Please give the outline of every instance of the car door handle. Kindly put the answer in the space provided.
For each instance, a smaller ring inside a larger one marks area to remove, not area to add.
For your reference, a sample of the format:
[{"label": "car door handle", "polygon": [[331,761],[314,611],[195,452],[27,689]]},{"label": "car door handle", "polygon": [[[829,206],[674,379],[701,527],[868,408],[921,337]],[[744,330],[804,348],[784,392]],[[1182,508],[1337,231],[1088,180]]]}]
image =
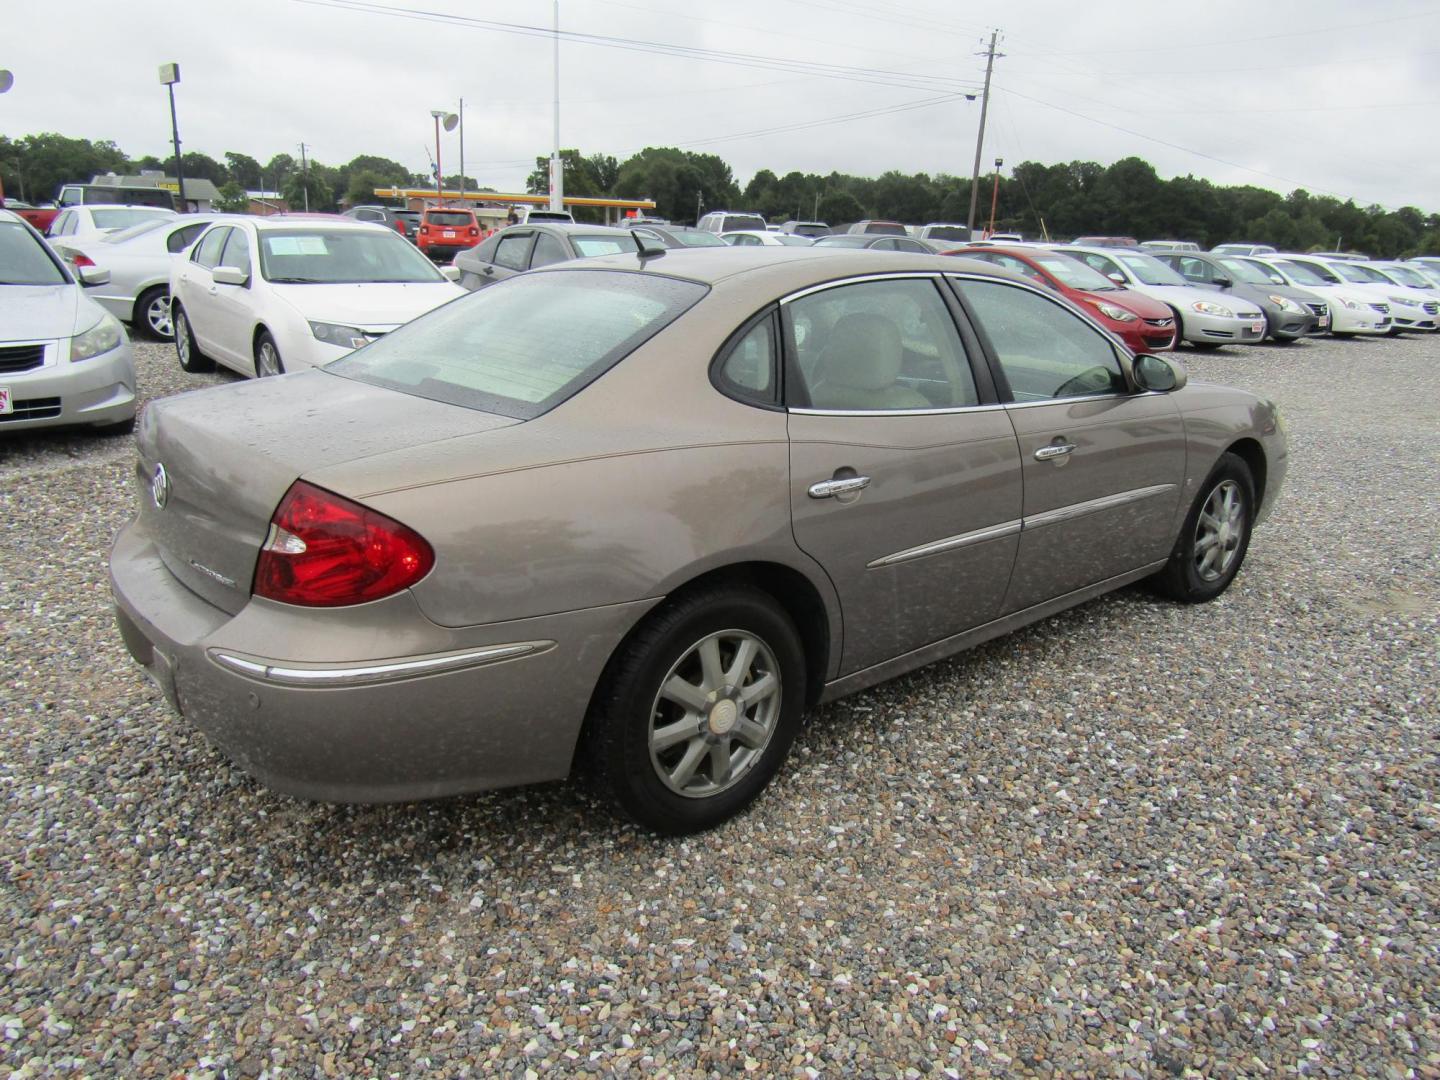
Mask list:
[{"label": "car door handle", "polygon": [[811,498],[823,499],[860,491],[869,485],[871,479],[867,476],[856,476],[842,479],[834,479],[813,484],[808,489],[808,494]]},{"label": "car door handle", "polygon": [[1059,443],[1047,445],[1038,449],[1034,453],[1034,459],[1041,461],[1050,460],[1071,454],[1076,448],[1076,444]]}]

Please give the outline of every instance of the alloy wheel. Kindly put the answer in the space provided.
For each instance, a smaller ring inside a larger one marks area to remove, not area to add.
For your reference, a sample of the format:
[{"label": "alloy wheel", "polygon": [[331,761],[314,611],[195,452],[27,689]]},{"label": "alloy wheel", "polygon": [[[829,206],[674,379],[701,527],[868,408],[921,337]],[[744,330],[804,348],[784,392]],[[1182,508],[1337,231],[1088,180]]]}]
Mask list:
[{"label": "alloy wheel", "polygon": [[1211,582],[1218,580],[1228,572],[1238,556],[1245,532],[1245,512],[1244,495],[1239,484],[1233,480],[1225,480],[1212,490],[1200,512],[1196,525],[1193,555],[1196,573],[1202,581]]},{"label": "alloy wheel", "polygon": [[160,294],[151,300],[146,307],[144,314],[146,325],[155,336],[167,339],[173,335],[173,322],[171,312],[170,297],[166,294]]},{"label": "alloy wheel", "polygon": [[670,790],[685,797],[702,798],[716,795],[737,783],[763,755],[775,731],[783,699],[779,664],[771,648],[758,636],[748,631],[733,629],[710,634],[685,650],[663,679],[651,709],[648,739],[651,762],[660,780]]},{"label": "alloy wheel", "polygon": [[267,340],[261,342],[257,352],[257,377],[269,377],[281,374],[281,363],[278,352],[271,341]]}]

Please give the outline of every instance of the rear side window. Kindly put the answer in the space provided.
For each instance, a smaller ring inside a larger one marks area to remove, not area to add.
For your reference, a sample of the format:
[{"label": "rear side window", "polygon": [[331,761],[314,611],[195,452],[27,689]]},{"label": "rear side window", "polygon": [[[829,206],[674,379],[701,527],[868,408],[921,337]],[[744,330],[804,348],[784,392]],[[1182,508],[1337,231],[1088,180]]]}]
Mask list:
[{"label": "rear side window", "polygon": [[572,396],[680,316],[707,293],[706,285],[648,273],[561,271],[515,277],[441,307],[326,367],[327,372],[434,400],[522,419],[538,416]]},{"label": "rear side window", "polygon": [[730,396],[758,405],[773,405],[778,402],[776,370],[777,353],[773,314],[767,314],[739,336],[724,354],[715,372],[717,387]]},{"label": "rear side window", "polygon": [[494,263],[505,268],[520,271],[526,269],[528,252],[532,238],[531,233],[509,235],[502,237],[494,253]]},{"label": "rear side window", "polygon": [[207,227],[206,223],[199,223],[176,230],[169,235],[166,242],[167,250],[172,253],[180,253],[192,244],[202,231]]}]

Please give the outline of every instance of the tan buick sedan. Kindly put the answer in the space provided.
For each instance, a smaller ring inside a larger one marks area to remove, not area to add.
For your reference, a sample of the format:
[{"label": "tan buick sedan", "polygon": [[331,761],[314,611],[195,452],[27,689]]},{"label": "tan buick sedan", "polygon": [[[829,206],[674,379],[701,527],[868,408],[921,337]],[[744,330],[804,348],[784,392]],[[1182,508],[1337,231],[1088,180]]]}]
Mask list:
[{"label": "tan buick sedan", "polygon": [[325,368],[166,398],[147,408],[138,437],[139,515],[117,536],[110,563],[120,629],[129,648],[177,708],[262,783],[303,797],[343,801],[411,800],[558,778],[584,764],[629,816],[658,831],[686,833],[722,822],[755,799],[782,764],[806,708],[887,679],[1142,578],[1180,601],[1210,600],[1231,584],[1286,472],[1286,442],[1274,405],[1238,390],[1190,383],[1173,359],[1131,354],[1067,301],[1007,272],[960,259],[870,252],[738,249],[613,256],[533,272],[455,301]]}]

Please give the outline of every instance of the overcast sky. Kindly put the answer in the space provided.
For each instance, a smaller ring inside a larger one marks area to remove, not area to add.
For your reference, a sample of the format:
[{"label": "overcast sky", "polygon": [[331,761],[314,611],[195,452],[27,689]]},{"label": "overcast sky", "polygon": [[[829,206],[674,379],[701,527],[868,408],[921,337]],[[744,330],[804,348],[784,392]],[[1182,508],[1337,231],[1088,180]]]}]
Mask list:
[{"label": "overcast sky", "polygon": [[[726,54],[724,62],[561,40],[561,144],[622,157],[649,144],[713,151],[728,160],[742,185],[759,168],[877,175],[889,169],[970,174],[981,105],[958,96],[984,78],[983,42],[996,27],[1002,32],[983,161],[1109,161],[1138,154],[1165,176],[1188,174],[1288,192],[1297,186],[1358,201],[1440,211],[1440,3],[1407,0],[1199,0],[1179,5],[1147,0],[1014,0],[1004,5],[931,0],[737,0],[707,5],[670,0],[561,0],[561,30]],[[356,10],[352,0],[128,0],[124,4],[80,0],[60,7],[13,2],[5,14],[0,66],[14,72],[15,86],[0,98],[0,130],[12,137],[42,131],[115,140],[130,156],[169,154],[169,113],[155,68],[168,60],[182,65],[177,95],[183,147],[219,158],[228,149],[265,159],[305,141],[316,158],[332,165],[372,152],[426,172],[434,138],[430,109],[465,101],[465,170],[486,186],[518,192],[535,156],[548,153],[552,136],[552,40],[463,23],[432,21],[435,13],[548,28],[554,10],[549,0],[377,0],[374,5],[433,18]],[[445,172],[457,165],[458,138],[441,138]]]}]

